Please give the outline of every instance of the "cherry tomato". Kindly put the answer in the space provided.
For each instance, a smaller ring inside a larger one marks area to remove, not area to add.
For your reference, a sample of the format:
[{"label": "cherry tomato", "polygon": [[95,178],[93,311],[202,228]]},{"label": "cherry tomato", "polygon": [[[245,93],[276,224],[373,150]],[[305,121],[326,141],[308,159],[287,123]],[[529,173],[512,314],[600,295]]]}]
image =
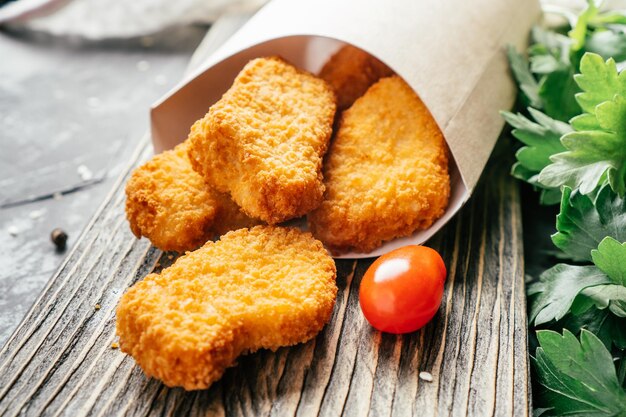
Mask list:
[{"label": "cherry tomato", "polygon": [[365,317],[371,325],[380,331],[397,334],[408,333],[418,330],[431,320],[436,313],[441,303],[447,271],[444,263],[438,252],[428,247],[412,245],[400,248],[386,254],[377,259],[366,272],[360,284],[359,297],[360,305]]}]

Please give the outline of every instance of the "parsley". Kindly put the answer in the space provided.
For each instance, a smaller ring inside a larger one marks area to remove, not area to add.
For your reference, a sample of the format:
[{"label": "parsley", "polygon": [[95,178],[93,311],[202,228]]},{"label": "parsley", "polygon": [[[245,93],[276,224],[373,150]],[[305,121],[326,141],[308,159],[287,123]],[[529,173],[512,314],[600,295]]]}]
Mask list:
[{"label": "parsley", "polygon": [[570,122],[576,131],[565,134],[560,140],[568,151],[551,156],[552,163],[542,170],[539,176],[539,182],[548,187],[556,187],[564,185],[580,189],[581,193],[588,194],[607,181],[613,190],[623,196],[626,192],[626,126],[623,122],[626,118],[626,73],[618,74],[613,60],[603,61],[599,55],[586,53],[581,60],[581,75],[574,78],[584,92],[576,96],[585,113]]},{"label": "parsley", "polygon": [[599,245],[597,249],[590,252],[595,265],[583,266],[575,266],[563,264],[558,264],[544,272],[537,281],[529,285],[528,293],[532,298],[530,313],[530,321],[538,325],[561,319],[568,313],[579,315],[587,311],[593,306],[600,310],[608,308],[615,316],[626,317],[626,264],[626,244],[621,244],[610,237],[606,237]]},{"label": "parsley", "polygon": [[580,112],[580,108],[575,99],[575,95],[578,93],[579,89],[573,77],[575,73],[575,68],[571,66],[566,66],[558,69],[543,76],[539,86],[539,95],[544,104],[544,111],[549,115],[565,122]]},{"label": "parsley", "polygon": [[527,285],[530,326],[559,331],[538,330],[536,343],[531,336],[530,345],[536,347],[533,378],[536,403],[535,415],[561,415],[626,417],[626,74],[617,70],[626,66],[626,12],[603,12],[597,0],[588,0],[588,7],[577,16],[564,8],[550,8],[566,17],[570,25],[552,29],[534,28],[527,58],[509,48],[512,71],[520,88],[521,113],[502,112],[502,116],[513,128],[512,135],[521,142],[511,174],[532,185],[541,195],[541,204],[560,203],[553,242],[560,251],[553,254],[558,258],[575,260],[578,265],[556,264]]},{"label": "parsley", "polygon": [[585,329],[595,334],[605,345],[609,350],[614,346],[620,349],[626,349],[626,332],[623,331],[626,327],[626,318],[617,317],[607,309],[600,310],[594,307],[592,307],[580,315],[568,314],[561,320],[549,326],[560,331],[565,328],[577,334],[583,329]]},{"label": "parsley", "polygon": [[621,242],[626,241],[626,199],[618,196],[607,185],[598,192],[595,202],[588,196],[577,193],[572,194],[571,188],[564,186],[560,210],[556,224],[557,233],[552,236],[553,243],[574,261],[592,261],[592,250],[596,249],[603,238],[609,235]]},{"label": "parsley", "polygon": [[586,38],[588,31],[588,26],[591,20],[593,20],[598,14],[598,9],[594,1],[589,1],[587,7],[578,17],[573,27],[568,33],[568,35],[573,42],[573,49],[578,50],[582,48],[585,44]]},{"label": "parsley", "polygon": [[570,331],[564,330],[563,334],[543,329],[536,334],[540,345],[534,358],[535,368],[544,389],[539,396],[552,407],[548,413],[553,415],[604,416],[626,417],[626,395],[619,382],[611,354],[599,339],[587,330],[582,330],[579,341]]},{"label": "parsley", "polygon": [[[599,244],[598,249],[591,252],[593,262],[597,267],[610,277],[613,282],[626,287],[626,243],[621,244],[616,240],[610,237],[607,237]],[[620,232],[626,233],[624,229]]]},{"label": "parsley", "polygon": [[626,92],[626,73],[618,74],[615,62],[611,57],[606,61],[599,55],[592,53],[588,53],[582,58],[580,69],[581,73],[574,78],[583,91],[578,95],[577,99],[584,112],[595,116],[597,106],[603,103],[611,100],[617,95],[623,96]]},{"label": "parsley", "polygon": [[[536,27],[532,34],[536,44],[529,49],[531,72],[539,77],[539,95],[542,101],[542,108],[545,113],[555,119],[566,121],[580,113],[580,108],[575,98],[576,93],[580,91],[573,77],[578,68],[581,54],[575,40],[551,31],[546,31]],[[579,22],[583,22],[580,18]]]},{"label": "parsley", "polygon": [[601,310],[608,308],[610,312],[619,317],[626,317],[626,287],[621,285],[610,284],[602,285],[588,287],[581,291],[580,295],[571,306],[572,314],[579,315],[583,312],[587,311],[592,305]]},{"label": "parsley", "polygon": [[512,175],[542,189],[541,200],[542,204],[553,204],[560,201],[561,191],[557,188],[548,188],[538,183],[538,173],[550,163],[550,156],[565,150],[560,141],[562,135],[572,130],[568,124],[553,119],[532,107],[528,110],[534,121],[519,113],[515,114],[507,112],[500,113],[508,124],[515,127],[511,134],[526,146],[520,148],[516,154],[517,161],[512,170]]},{"label": "parsley", "polygon": [[522,102],[537,109],[543,109],[547,115],[557,120],[566,121],[581,112],[574,95],[580,91],[573,77],[578,68],[579,53],[571,48],[571,40],[561,35],[553,34],[536,27],[533,31],[533,38],[542,39],[543,42],[537,43],[529,49],[530,62],[510,46],[508,50],[508,55],[511,68],[522,94]]},{"label": "parsley", "polygon": [[518,53],[513,47],[509,47],[507,52],[511,69],[517,81],[519,87],[523,94],[526,102],[534,107],[538,108],[542,108],[542,102],[539,96],[539,86],[529,69],[529,65],[525,58]]},{"label": "parsley", "polygon": [[[527,291],[532,300],[530,311],[530,319],[535,325],[539,325],[563,318],[570,310],[575,299],[585,288],[605,284],[610,284],[611,282],[604,273],[594,266],[575,266],[563,264],[558,264],[543,273],[537,282],[530,284]],[[579,313],[587,311],[581,307]]]}]

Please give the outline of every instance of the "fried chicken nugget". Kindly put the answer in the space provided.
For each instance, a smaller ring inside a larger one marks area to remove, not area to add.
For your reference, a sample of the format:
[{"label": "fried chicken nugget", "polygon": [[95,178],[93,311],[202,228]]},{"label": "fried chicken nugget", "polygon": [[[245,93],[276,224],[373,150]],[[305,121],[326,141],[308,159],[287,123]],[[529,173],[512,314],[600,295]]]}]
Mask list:
[{"label": "fried chicken nugget", "polygon": [[373,57],[367,53],[351,45],[345,45],[328,60],[320,71],[319,76],[330,84],[334,90],[337,96],[337,106],[338,110],[344,110],[351,106],[357,98],[361,97],[365,93],[369,87],[381,78],[393,75],[393,71],[386,65],[379,60]]},{"label": "fried chicken nugget", "polygon": [[341,252],[353,249],[367,253],[391,239],[412,234],[415,230],[427,228],[444,213],[448,203],[450,191],[447,147],[441,132],[428,110],[411,88],[400,77],[392,76],[376,83],[344,113],[324,167],[326,189],[325,200],[319,208],[309,215],[309,226],[314,235],[334,251]]},{"label": "fried chicken nugget", "polygon": [[181,386],[188,390],[205,389],[222,376],[227,368],[235,365],[236,358],[242,354],[264,348],[275,350],[281,347],[304,342],[314,337],[330,319],[337,293],[335,264],[320,242],[301,230],[269,226],[258,226],[251,229],[242,229],[223,235],[220,241],[206,243],[203,247],[180,258],[170,267],[157,274],[151,274],[133,286],[123,295],[117,308],[117,332],[122,350],[134,357],[146,374],[161,379],[167,386]]},{"label": "fried chicken nugget", "polygon": [[193,170],[187,155],[188,142],[184,142],[173,149],[155,156],[148,162],[134,171],[126,186],[126,213],[132,231],[137,238],[146,237],[159,249],[181,252],[196,249],[217,234],[221,234],[227,231],[259,224],[258,220],[247,217],[231,199],[208,186],[203,178]]},{"label": "fried chicken nugget", "polygon": [[213,105],[205,117],[194,124],[191,130],[189,155],[195,170],[200,173],[221,192],[228,192],[236,203],[250,216],[275,224],[304,214],[317,207],[321,202],[324,190],[321,170],[322,158],[326,151],[331,133],[335,107],[334,93],[323,80],[297,69],[278,57],[253,59],[241,71],[231,87],[217,103]]}]

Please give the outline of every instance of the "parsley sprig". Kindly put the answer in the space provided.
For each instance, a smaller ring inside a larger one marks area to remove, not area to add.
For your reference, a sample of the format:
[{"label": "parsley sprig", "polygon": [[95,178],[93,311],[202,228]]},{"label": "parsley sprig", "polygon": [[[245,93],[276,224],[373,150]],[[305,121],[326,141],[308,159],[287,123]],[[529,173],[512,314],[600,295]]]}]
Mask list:
[{"label": "parsley sprig", "polygon": [[575,131],[565,134],[560,141],[567,150],[550,156],[552,163],[542,170],[539,176],[539,182],[546,187],[555,187],[566,185],[578,189],[584,194],[592,193],[598,186],[608,182],[615,192],[623,196],[626,192],[626,118],[626,71],[618,74],[614,60],[610,58],[605,62],[598,54],[586,53],[581,60],[580,69],[581,73],[573,77],[583,91],[575,96],[585,113],[575,117],[570,121]]},{"label": "parsley sprig", "polygon": [[535,368],[543,388],[539,394],[540,398],[550,405],[550,414],[576,416],[612,416],[621,417],[626,416],[626,393],[622,388],[610,354],[599,339],[589,331],[582,329],[579,340],[570,332],[565,330],[563,335],[552,331],[544,330],[537,333],[540,345],[534,358]]},{"label": "parsley sprig", "polygon": [[597,2],[589,0],[587,8],[578,14],[562,10],[569,24],[561,28],[533,28],[531,45],[526,57],[513,49],[508,50],[511,69],[520,89],[518,113],[501,113],[520,144],[511,175],[532,185],[540,194],[540,203],[548,205],[560,203],[552,240],[559,252],[558,259],[576,263],[558,263],[544,272],[526,287],[529,298],[529,326],[537,328],[534,359],[538,412],[542,415],[626,416],[626,71],[620,72],[626,65],[626,13],[603,11]]},{"label": "parsley sprig", "polygon": [[618,196],[607,185],[601,188],[594,199],[590,196],[579,193],[573,193],[571,188],[564,186],[561,201],[560,212],[557,217],[556,226],[557,232],[552,235],[552,241],[567,257],[579,262],[592,260],[592,252],[607,235],[621,242],[626,241],[626,198]]},{"label": "parsley sprig", "polygon": [[618,317],[626,317],[626,264],[620,261],[626,258],[626,243],[622,244],[610,237],[606,237],[591,253],[594,265],[582,266],[558,264],[544,272],[537,281],[529,285],[528,292],[532,299],[530,313],[530,321],[538,325],[561,319],[568,313],[579,315],[589,310],[592,306],[599,310],[607,308]]}]

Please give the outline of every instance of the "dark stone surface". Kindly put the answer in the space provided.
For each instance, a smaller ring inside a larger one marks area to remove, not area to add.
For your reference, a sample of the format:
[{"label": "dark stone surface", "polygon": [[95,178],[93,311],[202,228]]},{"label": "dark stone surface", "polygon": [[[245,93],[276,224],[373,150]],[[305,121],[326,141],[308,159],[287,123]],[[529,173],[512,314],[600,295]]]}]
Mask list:
[{"label": "dark stone surface", "polygon": [[[99,42],[84,42],[74,39],[61,39],[25,33],[0,33],[0,346],[4,343],[37,298],[111,188],[141,137],[148,130],[149,105],[179,81],[192,53],[206,32],[206,28],[192,27],[172,31],[148,38]],[[58,251],[50,238],[51,230],[61,227],[69,236],[66,251]]]}]

